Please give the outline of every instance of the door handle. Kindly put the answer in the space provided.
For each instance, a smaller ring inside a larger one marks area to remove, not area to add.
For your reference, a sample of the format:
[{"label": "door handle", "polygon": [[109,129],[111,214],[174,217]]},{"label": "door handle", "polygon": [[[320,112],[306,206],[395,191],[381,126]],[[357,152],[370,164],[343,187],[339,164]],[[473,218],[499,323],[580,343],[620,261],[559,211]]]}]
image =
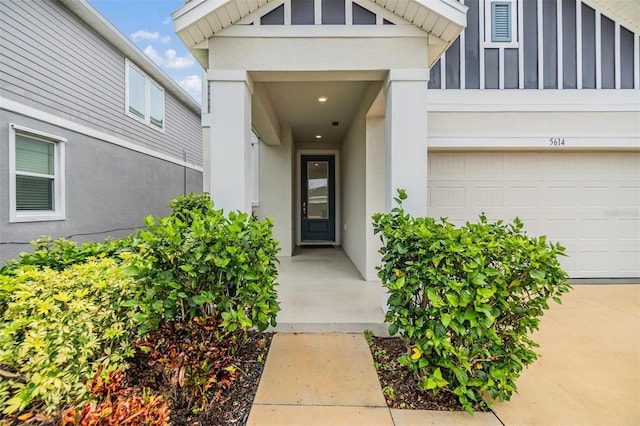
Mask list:
[{"label": "door handle", "polygon": [[307,219],[307,207],[306,202],[303,202],[302,206],[302,210],[303,218],[306,219]]}]

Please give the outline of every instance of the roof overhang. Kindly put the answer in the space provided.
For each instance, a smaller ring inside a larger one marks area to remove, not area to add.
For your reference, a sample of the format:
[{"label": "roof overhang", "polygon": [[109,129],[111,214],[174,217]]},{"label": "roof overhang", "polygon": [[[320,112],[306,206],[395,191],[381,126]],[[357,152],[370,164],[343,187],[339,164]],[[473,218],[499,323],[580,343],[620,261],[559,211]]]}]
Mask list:
[{"label": "roof overhang", "polygon": [[640,33],[640,0],[583,0],[584,3],[599,11],[611,19],[619,23],[628,29],[636,33]]},{"label": "roof overhang", "polygon": [[130,60],[157,82],[162,85],[165,90],[169,92],[195,113],[200,114],[201,108],[199,104],[183,89],[128,39],[85,0],[60,0],[61,3],[88,25],[96,32],[120,51]]},{"label": "roof overhang", "polygon": [[[182,7],[171,14],[174,20],[174,31],[205,69],[208,68],[208,39],[234,24],[246,16],[275,0],[191,0]],[[430,49],[430,54],[436,53],[438,57],[429,57],[429,63],[434,63],[437,59],[459,35],[466,26],[466,15],[467,7],[455,0],[406,0],[400,1],[378,0],[368,0],[400,17],[429,35],[429,43],[434,45],[435,49]]]}]

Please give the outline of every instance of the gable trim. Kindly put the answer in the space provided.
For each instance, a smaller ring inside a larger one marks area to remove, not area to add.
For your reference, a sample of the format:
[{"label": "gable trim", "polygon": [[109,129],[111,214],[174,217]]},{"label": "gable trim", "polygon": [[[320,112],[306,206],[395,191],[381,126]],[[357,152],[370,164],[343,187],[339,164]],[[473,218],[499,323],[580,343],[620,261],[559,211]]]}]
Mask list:
[{"label": "gable trim", "polygon": [[[196,45],[212,37],[224,29],[238,23],[241,19],[266,5],[268,0],[193,0],[171,14],[174,19],[174,31],[187,47],[193,52]],[[394,20],[403,19],[432,37],[440,39],[445,48],[458,37],[466,25],[466,6],[454,0],[408,0],[400,2],[387,2],[387,0],[356,0],[356,3],[370,7],[377,6],[394,15]],[[273,7],[278,7],[281,2],[277,2]],[[339,27],[332,24],[331,28]]]}]

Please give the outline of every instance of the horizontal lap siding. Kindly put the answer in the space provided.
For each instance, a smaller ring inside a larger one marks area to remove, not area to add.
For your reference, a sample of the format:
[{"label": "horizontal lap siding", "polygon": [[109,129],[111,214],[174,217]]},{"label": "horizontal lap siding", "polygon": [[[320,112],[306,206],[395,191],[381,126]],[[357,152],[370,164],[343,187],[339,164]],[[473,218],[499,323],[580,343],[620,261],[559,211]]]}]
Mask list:
[{"label": "horizontal lap siding", "polygon": [[189,110],[165,89],[165,133],[160,132],[125,115],[125,56],[104,40],[59,3],[50,1],[3,1],[0,10],[0,85],[3,96],[66,119],[74,121],[144,147],[179,158],[186,152],[188,160],[198,165],[202,165],[202,157],[199,115]]}]

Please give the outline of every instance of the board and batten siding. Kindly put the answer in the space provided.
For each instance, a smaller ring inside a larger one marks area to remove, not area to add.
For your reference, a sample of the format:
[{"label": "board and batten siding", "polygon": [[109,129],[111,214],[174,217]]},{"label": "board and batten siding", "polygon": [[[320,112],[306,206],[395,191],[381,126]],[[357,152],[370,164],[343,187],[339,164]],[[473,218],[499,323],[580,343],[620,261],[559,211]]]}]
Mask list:
[{"label": "board and batten siding", "polygon": [[490,17],[485,15],[485,3],[491,0],[458,0],[468,7],[466,29],[432,68],[429,85],[429,89],[640,89],[639,67],[640,47],[640,36],[579,0],[514,0],[513,5],[517,11],[515,41],[502,46],[485,39],[485,26],[490,24]]},{"label": "board and batten siding", "polygon": [[183,104],[165,88],[165,130],[161,132],[125,114],[125,56],[105,40],[60,3],[48,0],[32,1],[2,1],[0,11],[0,86],[2,97],[73,122],[79,123],[128,142],[179,160],[186,154],[187,162],[198,167],[202,167],[200,116]]}]

